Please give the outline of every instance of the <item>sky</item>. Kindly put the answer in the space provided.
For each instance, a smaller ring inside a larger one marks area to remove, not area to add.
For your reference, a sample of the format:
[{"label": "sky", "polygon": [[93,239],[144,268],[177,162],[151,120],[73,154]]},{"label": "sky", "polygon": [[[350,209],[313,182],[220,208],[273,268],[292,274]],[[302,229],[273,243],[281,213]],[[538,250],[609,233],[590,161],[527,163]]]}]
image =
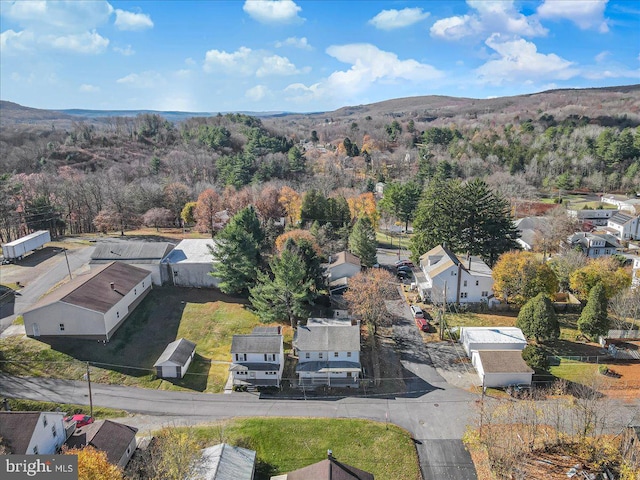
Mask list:
[{"label": "sky", "polygon": [[319,0],[81,1],[0,1],[0,98],[30,107],[50,109],[151,110],[201,112],[254,111],[316,112],[404,97],[431,95],[483,98],[533,93],[550,89],[612,86],[640,83],[640,0],[495,0],[417,1]]}]

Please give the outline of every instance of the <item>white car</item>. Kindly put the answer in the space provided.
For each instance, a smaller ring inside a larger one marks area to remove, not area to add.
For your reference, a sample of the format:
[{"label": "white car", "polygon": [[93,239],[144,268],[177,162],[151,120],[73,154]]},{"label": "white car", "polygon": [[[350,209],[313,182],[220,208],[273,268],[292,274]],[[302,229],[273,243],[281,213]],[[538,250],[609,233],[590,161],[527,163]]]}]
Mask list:
[{"label": "white car", "polygon": [[410,308],[415,319],[416,318],[424,318],[424,313],[421,308],[415,305],[411,305]]}]

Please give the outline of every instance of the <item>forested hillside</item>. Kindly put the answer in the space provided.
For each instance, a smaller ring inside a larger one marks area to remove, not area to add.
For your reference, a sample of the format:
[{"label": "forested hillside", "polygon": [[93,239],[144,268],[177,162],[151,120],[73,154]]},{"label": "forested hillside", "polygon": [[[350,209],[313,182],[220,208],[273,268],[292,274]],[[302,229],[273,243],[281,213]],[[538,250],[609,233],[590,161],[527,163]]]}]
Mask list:
[{"label": "forested hillside", "polygon": [[386,182],[414,180],[421,187],[434,178],[484,179],[508,199],[535,197],[541,193],[577,189],[596,192],[635,192],[640,184],[640,86],[601,89],[552,91],[534,95],[483,100],[442,97],[416,97],[342,109],[328,113],[285,115],[258,118],[243,114],[227,114],[170,122],[157,113],[92,119],[26,108],[2,101],[0,177],[0,241],[15,237],[32,228],[55,228],[60,233],[80,233],[150,222],[155,208],[156,221],[179,225],[185,204],[196,201],[203,192],[215,192],[210,209],[234,213],[249,203],[273,199],[272,205],[263,205],[263,216],[275,219],[291,210],[291,203],[299,202],[304,192],[315,190],[325,197],[343,198],[353,205],[380,180]]}]

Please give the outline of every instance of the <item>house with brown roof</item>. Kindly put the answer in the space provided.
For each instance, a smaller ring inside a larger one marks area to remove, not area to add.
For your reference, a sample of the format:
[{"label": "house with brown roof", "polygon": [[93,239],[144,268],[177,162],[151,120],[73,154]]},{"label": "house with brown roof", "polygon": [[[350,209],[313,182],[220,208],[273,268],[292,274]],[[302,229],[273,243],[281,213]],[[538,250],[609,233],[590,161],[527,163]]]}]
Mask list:
[{"label": "house with brown roof", "polygon": [[60,412],[9,412],[1,411],[0,416],[0,435],[1,443],[6,449],[8,454],[22,455],[41,454],[47,455],[54,454],[58,451],[67,438],[68,434],[64,424],[64,414]]},{"label": "house with brown roof", "polygon": [[361,271],[361,263],[358,257],[347,251],[342,251],[329,257],[329,263],[325,267],[327,283],[329,287],[330,293],[338,293],[344,291],[348,285],[348,279],[354,276]]},{"label": "house with brown roof", "polygon": [[271,477],[271,480],[374,480],[374,475],[365,471],[338,461],[333,455],[331,451],[328,451],[328,458],[319,462],[285,474]]},{"label": "house with brown roof", "polygon": [[106,452],[108,462],[121,468],[125,467],[131,458],[136,448],[136,437],[137,429],[133,427],[108,420],[102,420],[76,429],[66,442],[66,445],[71,448],[82,448],[90,445],[98,450]]},{"label": "house with brown roof", "polygon": [[534,372],[524,361],[520,350],[478,350],[473,352],[472,357],[472,363],[476,369],[483,387],[506,387],[512,385],[525,385],[530,386],[532,382],[532,376]]},{"label": "house with brown roof", "polygon": [[64,337],[76,337],[109,341],[115,332],[152,288],[151,272],[125,263],[112,262],[99,267],[87,274],[77,277],[43,298],[23,314],[26,334],[31,337],[49,336]]}]

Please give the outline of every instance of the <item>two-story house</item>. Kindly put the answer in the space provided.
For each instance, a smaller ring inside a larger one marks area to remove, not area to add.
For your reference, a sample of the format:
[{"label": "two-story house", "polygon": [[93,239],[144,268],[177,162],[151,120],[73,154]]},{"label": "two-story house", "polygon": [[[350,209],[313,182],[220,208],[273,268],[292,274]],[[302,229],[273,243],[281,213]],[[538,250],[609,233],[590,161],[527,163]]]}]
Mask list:
[{"label": "two-story house", "polygon": [[589,258],[597,258],[603,256],[613,255],[622,252],[622,246],[616,237],[610,234],[596,234],[584,232],[579,232],[569,236],[568,243],[570,248],[580,248],[583,254]]},{"label": "two-story house", "polygon": [[630,240],[640,240],[640,216],[633,215],[633,214],[618,212],[608,220],[606,230],[617,237],[618,239],[623,241]]},{"label": "two-story house", "polygon": [[55,454],[72,432],[75,424],[69,429],[65,428],[64,414],[60,412],[9,412],[1,411],[0,416],[0,437],[9,454],[22,455],[40,454],[45,455]]},{"label": "two-story house", "polygon": [[296,370],[299,386],[312,388],[322,385],[333,387],[358,387],[361,369],[360,358],[360,327],[359,322],[340,317],[341,318],[308,318],[306,325],[299,325],[294,335],[293,346],[298,359]]},{"label": "two-story house", "polygon": [[329,264],[325,266],[326,278],[330,293],[334,294],[343,292],[348,287],[348,279],[354,276],[361,271],[361,263],[358,257],[347,251],[343,251],[329,257]]},{"label": "two-story house", "polygon": [[256,387],[261,386],[280,386],[284,365],[283,337],[281,331],[281,327],[255,327],[251,334],[233,336],[231,349],[232,361],[229,371],[232,376],[233,385],[244,385]]},{"label": "two-story house", "polygon": [[492,270],[482,259],[476,256],[467,256],[466,260],[462,261],[443,244],[434,248],[420,257],[420,267],[422,275],[418,277],[418,290],[423,300],[429,300],[435,303],[440,303],[444,301],[448,303],[473,303],[488,302],[493,293],[492,289],[493,285]]}]

